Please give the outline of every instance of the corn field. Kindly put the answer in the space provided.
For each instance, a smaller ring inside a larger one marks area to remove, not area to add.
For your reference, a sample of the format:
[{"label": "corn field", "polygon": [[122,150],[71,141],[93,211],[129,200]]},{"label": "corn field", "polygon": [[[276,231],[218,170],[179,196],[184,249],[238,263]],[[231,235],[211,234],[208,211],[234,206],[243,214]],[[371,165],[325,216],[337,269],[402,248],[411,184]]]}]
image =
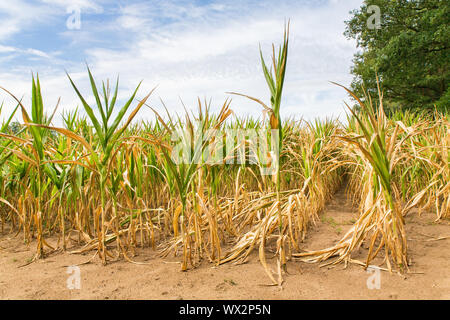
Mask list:
[{"label": "corn field", "polygon": [[[234,101],[228,99],[218,106],[199,99],[194,112],[187,111],[183,116],[158,113],[153,106],[151,91],[142,99],[136,99],[139,85],[122,106],[116,106],[119,82],[112,87],[108,81],[97,84],[89,68],[87,77],[93,91],[81,93],[68,74],[68,79],[79,98],[83,111],[63,112],[63,126],[57,128],[51,123],[56,112],[46,114],[38,75],[32,78],[31,105],[19,99],[2,84],[1,89],[18,102],[12,114],[6,116],[0,131],[0,211],[1,233],[14,233],[29,244],[35,243],[35,259],[43,258],[52,251],[63,250],[76,254],[90,252],[105,264],[122,258],[133,263],[138,248],[151,247],[164,255],[178,255],[182,272],[194,268],[206,260],[215,265],[244,262],[256,249],[263,268],[274,286],[282,283],[287,261],[297,260],[330,264],[356,262],[366,267],[380,255],[389,270],[407,272],[409,261],[404,217],[412,212],[434,211],[437,219],[450,218],[450,120],[447,114],[418,112],[385,113],[381,87],[375,96],[358,97],[344,87],[358,106],[349,106],[345,122],[329,119],[311,121],[282,119],[280,115],[284,77],[287,64],[289,28],[278,51],[273,47],[273,67],[267,66],[261,53],[263,72],[270,91],[270,103],[239,93],[233,93]],[[359,217],[347,233],[332,247],[310,252],[301,247],[310,226],[319,220],[321,212],[337,190],[344,187],[360,213]],[[246,97],[262,105],[262,116],[258,119],[234,116],[233,102]],[[266,260],[269,246],[276,249],[277,269],[273,273]],[[351,256],[365,242],[369,248],[365,261],[355,261]],[[137,120],[136,115],[145,111],[156,115],[153,121]],[[11,126],[14,116],[22,117],[20,126]],[[57,236],[58,243],[54,247],[45,240]],[[89,95],[95,99],[95,105],[88,105]]]}]

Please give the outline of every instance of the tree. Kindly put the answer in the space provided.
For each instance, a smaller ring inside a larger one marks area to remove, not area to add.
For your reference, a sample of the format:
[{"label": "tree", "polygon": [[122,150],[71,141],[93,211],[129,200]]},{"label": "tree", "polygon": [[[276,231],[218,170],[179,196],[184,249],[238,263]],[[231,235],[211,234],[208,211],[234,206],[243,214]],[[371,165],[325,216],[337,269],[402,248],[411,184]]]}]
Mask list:
[{"label": "tree", "polygon": [[[352,84],[352,89],[362,95],[362,85],[370,93],[376,93],[376,74],[378,74],[383,91],[387,109],[403,109],[434,108],[434,104],[439,109],[447,111],[450,107],[450,97],[449,86],[450,74],[449,70],[450,52],[450,5],[448,0],[366,0],[359,9],[351,11],[352,18],[345,22],[347,27],[344,35],[349,39],[355,39],[360,50],[354,57],[352,71],[354,78]],[[377,8],[380,8],[379,25],[374,24],[373,20],[377,18]]]}]

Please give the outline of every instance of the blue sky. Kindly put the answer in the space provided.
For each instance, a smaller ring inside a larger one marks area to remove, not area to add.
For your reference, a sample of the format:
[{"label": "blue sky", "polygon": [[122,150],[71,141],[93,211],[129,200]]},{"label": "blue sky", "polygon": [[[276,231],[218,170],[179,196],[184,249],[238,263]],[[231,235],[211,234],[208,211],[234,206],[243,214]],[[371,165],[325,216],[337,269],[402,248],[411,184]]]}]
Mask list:
[{"label": "blue sky", "polygon": [[[97,81],[120,75],[120,98],[125,99],[140,80],[144,80],[138,97],[143,96],[156,85],[159,85],[149,102],[157,109],[162,110],[161,97],[171,112],[182,112],[181,98],[186,105],[195,107],[196,96],[212,98],[213,106],[219,107],[227,97],[226,91],[236,91],[268,100],[268,93],[261,70],[258,53],[259,43],[268,58],[272,42],[278,43],[282,40],[283,26],[286,17],[291,19],[291,41],[282,110],[283,115],[309,119],[342,114],[344,109],[342,101],[348,99],[344,91],[328,83],[334,81],[347,85],[351,80],[350,70],[352,57],[356,50],[354,42],[346,39],[342,34],[345,28],[344,21],[349,18],[349,11],[360,6],[362,0],[325,0],[239,1],[235,0],[197,1],[158,0],[154,1],[54,0],[30,1],[16,0],[0,2],[0,84],[24,99],[28,106],[32,72],[39,72],[42,85],[46,110],[51,113],[58,97],[62,97],[60,111],[74,109],[79,103],[65,75],[66,69],[86,96],[91,96],[84,62],[89,64]],[[240,97],[233,97],[232,109],[239,115],[261,116],[261,106]],[[73,9],[80,10],[80,29],[68,29],[67,21],[73,13]],[[4,93],[0,93],[0,101],[5,101],[3,116],[13,107],[12,102]],[[139,117],[151,119],[154,115],[147,109],[143,109]]]}]

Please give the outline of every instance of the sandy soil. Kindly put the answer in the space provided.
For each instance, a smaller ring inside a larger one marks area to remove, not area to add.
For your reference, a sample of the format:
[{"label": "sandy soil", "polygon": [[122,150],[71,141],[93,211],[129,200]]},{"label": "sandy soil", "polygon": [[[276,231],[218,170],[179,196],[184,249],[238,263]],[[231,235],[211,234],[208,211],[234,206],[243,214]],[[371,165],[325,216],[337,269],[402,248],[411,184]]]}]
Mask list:
[{"label": "sandy soil", "polygon": [[[54,253],[43,259],[23,267],[33,254],[34,245],[28,247],[23,244],[20,234],[14,238],[12,234],[0,234],[0,299],[450,299],[450,223],[446,221],[435,223],[435,215],[413,213],[406,218],[409,243],[409,252],[412,263],[409,274],[401,275],[381,271],[380,289],[368,289],[367,280],[371,275],[360,266],[354,265],[319,268],[318,264],[308,264],[300,262],[289,262],[287,274],[282,288],[265,286],[269,281],[262,268],[255,253],[245,265],[227,264],[217,267],[205,262],[199,267],[188,272],[180,272],[177,258],[159,258],[158,253],[150,249],[138,250],[136,260],[148,263],[148,265],[136,265],[125,261],[113,262],[103,267],[97,258],[92,263],[81,265],[81,289],[67,289],[67,266],[74,265],[87,261],[93,254],[83,255],[74,255],[67,253]],[[338,194],[322,214],[316,226],[312,226],[303,246],[306,249],[320,249],[334,244],[351,225],[357,215],[342,194]],[[363,248],[353,257],[362,259],[366,256]],[[275,259],[269,260],[270,265],[275,265]]]}]

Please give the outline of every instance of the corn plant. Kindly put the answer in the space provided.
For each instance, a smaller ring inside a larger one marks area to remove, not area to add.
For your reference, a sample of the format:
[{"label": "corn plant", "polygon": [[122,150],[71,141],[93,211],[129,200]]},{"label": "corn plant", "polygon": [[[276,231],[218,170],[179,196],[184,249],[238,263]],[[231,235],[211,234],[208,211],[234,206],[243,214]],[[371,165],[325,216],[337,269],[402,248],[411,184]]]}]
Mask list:
[{"label": "corn plant", "polygon": [[[95,81],[88,66],[88,73],[93,96],[94,96],[100,116],[96,116],[92,108],[86,101],[68,74],[67,75],[85,110],[94,127],[96,135],[99,141],[100,150],[95,150],[90,146],[90,158],[99,176],[99,183],[101,203],[101,220],[99,223],[101,227],[98,237],[98,252],[104,264],[106,264],[106,209],[105,211],[107,189],[111,188],[109,176],[110,172],[109,167],[112,156],[117,149],[121,137],[124,132],[133,119],[152,93],[154,89],[138,103],[127,119],[126,123],[119,127],[123,118],[129,109],[136,95],[141,83],[136,88],[131,96],[114,117],[112,116],[115,109],[118,91],[119,79],[118,77],[116,83],[112,97],[108,81],[106,87],[104,82],[102,83],[103,103],[102,102]],[[56,130],[63,133],[70,137],[74,137],[73,133],[67,130]],[[79,142],[85,139],[78,137]]]},{"label": "corn plant", "polygon": [[[202,158],[206,149],[213,141],[214,135],[230,114],[229,106],[231,101],[225,101],[218,115],[213,118],[209,116],[209,109],[206,103],[202,106],[202,102],[198,99],[198,117],[195,122],[186,112],[186,119],[184,123],[179,116],[177,124],[172,121],[168,124],[162,118],[154,109],[154,111],[162,125],[169,130],[170,135],[177,140],[179,149],[175,149],[162,141],[153,142],[160,148],[163,162],[163,169],[164,175],[167,181],[174,181],[181,203],[175,210],[173,224],[174,236],[178,238],[178,224],[181,232],[181,240],[183,244],[183,259],[181,270],[186,272],[189,253],[190,239],[190,233],[187,229],[186,224],[186,214],[188,193],[197,172],[203,167],[204,163]],[[217,250],[220,256],[220,250],[218,247]]]},{"label": "corn plant", "polygon": [[[377,103],[369,95],[358,97],[346,89],[359,105],[358,109],[349,108],[346,124],[329,119],[310,122],[281,118],[281,105],[288,51],[289,24],[286,25],[283,42],[278,51],[272,46],[272,65],[270,69],[259,49],[263,72],[270,94],[270,103],[241,94],[263,106],[262,118],[231,116],[230,101],[226,100],[216,114],[211,111],[211,102],[198,100],[198,113],[186,110],[186,115],[161,115],[155,111],[156,119],[147,121],[135,121],[136,116],[153,91],[133,106],[140,83],[119,109],[117,80],[112,88],[107,80],[99,87],[88,67],[88,76],[94,104],[89,105],[68,74],[68,78],[81,102],[83,114],[76,109],[62,114],[63,128],[54,127],[51,123],[56,108],[46,116],[39,77],[33,75],[31,107],[3,89],[15,99],[13,111],[0,126],[0,208],[1,232],[22,233],[25,243],[37,243],[36,259],[61,249],[74,253],[96,252],[89,261],[98,255],[102,263],[122,258],[133,263],[143,263],[135,259],[148,243],[163,257],[170,253],[180,254],[181,271],[198,266],[204,260],[215,264],[247,262],[256,248],[261,263],[273,286],[281,284],[288,259],[329,264],[356,263],[365,267],[384,251],[384,260],[389,268],[407,272],[408,256],[404,219],[406,215],[428,211],[436,212],[436,221],[450,217],[449,116],[438,112],[384,113],[381,89]],[[339,188],[344,188],[360,213],[355,223],[335,246],[308,252],[303,242],[311,225],[316,223],[328,201]],[[355,260],[351,255],[363,244],[368,246],[366,261]],[[277,257],[275,274],[266,256],[269,250]],[[270,180],[266,174],[268,165],[277,168]],[[20,109],[23,123],[11,122]],[[225,155],[218,163],[215,155]]]},{"label": "corn plant", "polygon": [[[35,258],[43,257],[44,253],[44,244],[51,248],[45,241],[43,237],[43,222],[45,218],[45,213],[43,209],[43,203],[45,198],[44,194],[47,190],[50,180],[59,187],[58,171],[56,167],[48,162],[44,147],[45,142],[48,137],[48,130],[37,126],[44,125],[48,125],[52,119],[58,106],[55,107],[55,110],[50,117],[46,117],[44,113],[44,106],[41,91],[39,77],[35,79],[33,74],[32,81],[31,119],[22,102],[6,89],[2,88],[16,100],[21,108],[23,120],[33,140],[24,139],[9,135],[2,135],[5,137],[18,144],[19,149],[15,148],[8,149],[20,159],[33,165],[34,170],[29,172],[30,186],[33,192],[28,194],[28,199],[23,198],[23,204],[29,199],[30,205],[30,209],[33,213],[33,219],[37,234],[37,252]],[[29,235],[29,230],[24,229],[24,236]],[[27,214],[24,206],[23,215],[24,220]],[[26,224],[23,224],[25,229]]]},{"label": "corn plant", "polygon": [[[401,129],[400,125],[396,126],[393,132],[389,133],[387,119],[383,109],[382,94],[379,88],[379,103],[376,109],[369,97],[364,104],[352,91],[339,84],[359,103],[360,109],[359,114],[347,105],[357,123],[362,134],[348,136],[344,135],[337,137],[348,143],[350,156],[356,158],[358,167],[362,161],[363,170],[363,185],[361,189],[362,210],[359,218],[353,227],[335,246],[319,252],[296,254],[295,257],[308,257],[307,261],[322,261],[334,255],[340,255],[334,263],[351,260],[350,254],[370,233],[370,243],[369,250],[365,265],[367,267],[383,246],[386,253],[385,261],[391,271],[390,257],[401,271],[407,267],[407,245],[402,212],[399,201],[399,195],[393,184],[393,171],[398,160],[398,151],[404,140],[398,141],[397,137]],[[375,243],[380,235],[382,239],[375,250]]]},{"label": "corn plant", "polygon": [[[281,186],[281,177],[280,173],[281,167],[280,162],[280,152],[282,151],[283,143],[283,130],[280,112],[282,94],[284,83],[287,61],[289,37],[289,22],[285,27],[283,43],[278,50],[278,55],[275,54],[275,46],[272,45],[273,52],[272,56],[273,68],[269,70],[264,59],[261,47],[260,50],[260,57],[264,76],[270,91],[270,107],[260,100],[256,98],[241,94],[232,92],[230,93],[246,97],[258,103],[263,106],[265,112],[269,113],[270,117],[270,126],[273,135],[275,133],[277,142],[275,148],[276,171],[275,178],[277,197],[277,208],[279,224],[280,242],[282,245],[285,239],[281,237],[283,228],[281,212],[281,200],[280,196]],[[286,262],[283,258],[282,264],[285,269]],[[284,245],[280,246],[281,251],[284,251]],[[284,252],[281,252],[280,256],[284,256]]]}]

